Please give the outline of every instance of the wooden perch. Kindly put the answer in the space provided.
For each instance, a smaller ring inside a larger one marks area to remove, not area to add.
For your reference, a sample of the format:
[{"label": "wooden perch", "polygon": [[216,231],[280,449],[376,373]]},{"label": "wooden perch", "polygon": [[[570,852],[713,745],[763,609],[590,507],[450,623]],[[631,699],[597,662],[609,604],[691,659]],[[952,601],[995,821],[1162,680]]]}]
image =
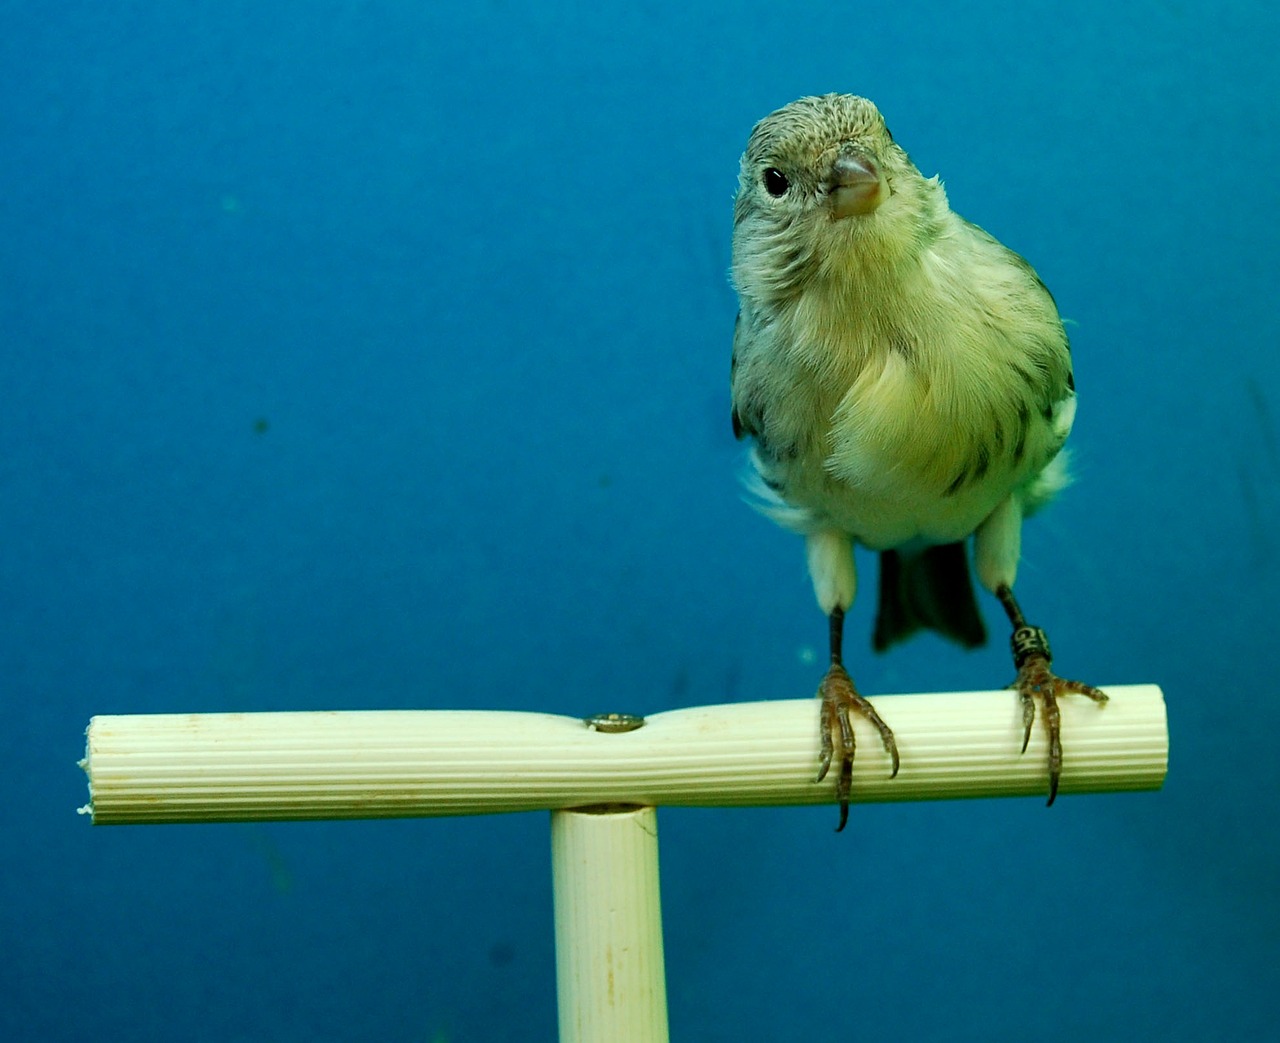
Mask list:
[{"label": "wooden perch", "polygon": [[[450,815],[620,805],[731,806],[833,803],[834,781],[814,784],[818,754],[818,703],[805,699],[695,707],[654,714],[635,730],[609,733],[571,717],[510,711],[335,711],[94,716],[89,725],[84,767],[89,777],[90,803],[80,810],[98,824],[369,818]],[[871,700],[896,733],[902,764],[898,778],[888,779],[889,762],[874,731],[858,719],[853,802],[1045,795],[1047,787],[1045,738],[1038,721],[1023,755],[1018,698],[1010,691],[878,696]],[[1154,685],[1112,686],[1105,708],[1072,696],[1062,700],[1064,759],[1061,794],[1159,789],[1166,774],[1168,741],[1163,693]]]}]

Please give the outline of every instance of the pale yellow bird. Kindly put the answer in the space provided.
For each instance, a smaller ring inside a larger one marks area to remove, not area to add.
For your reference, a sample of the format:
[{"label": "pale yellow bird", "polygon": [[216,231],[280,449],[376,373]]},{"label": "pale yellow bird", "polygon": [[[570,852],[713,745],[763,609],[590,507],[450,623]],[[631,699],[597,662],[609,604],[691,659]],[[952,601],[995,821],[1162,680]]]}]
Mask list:
[{"label": "pale yellow bird", "polygon": [[971,647],[986,640],[970,578],[966,540],[972,535],[974,568],[981,583],[999,599],[1009,619],[1026,749],[1039,700],[1049,742],[1049,804],[1056,795],[1062,762],[1058,696],[1076,692],[1103,704],[1102,691],[1052,674],[1047,635],[1027,622],[1013,594],[1023,518],[1052,498],[1067,482],[1063,448],[1077,408],[1069,344],[1053,298],[1027,261],[951,210],[939,179],[925,179],[893,139],[876,105],[858,96],[832,94],[801,99],[765,117],[753,130],[742,158],[735,209],[732,276],[741,303],[734,336],[732,378],[734,434],[753,439],[754,484],[764,512],[805,538],[809,570],[819,605],[829,618],[830,667],[821,684],[819,782],[836,763],[841,830],[846,824],[854,743],[850,712],[863,715],[877,727],[897,775],[899,759],[892,731],[855,687],[842,662],[843,619],[855,596],[854,543],[880,552],[879,610],[872,642],[879,651],[924,626]]}]

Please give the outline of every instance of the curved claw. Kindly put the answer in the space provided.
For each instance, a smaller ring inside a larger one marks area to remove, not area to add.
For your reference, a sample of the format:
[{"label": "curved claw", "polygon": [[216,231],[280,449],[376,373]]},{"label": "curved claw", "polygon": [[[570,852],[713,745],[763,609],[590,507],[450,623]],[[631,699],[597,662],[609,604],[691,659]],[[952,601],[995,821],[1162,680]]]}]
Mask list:
[{"label": "curved claw", "polygon": [[1010,687],[1017,688],[1021,705],[1024,730],[1024,737],[1020,753],[1025,754],[1028,747],[1032,729],[1036,715],[1034,699],[1030,694],[1022,689],[1016,681]]}]

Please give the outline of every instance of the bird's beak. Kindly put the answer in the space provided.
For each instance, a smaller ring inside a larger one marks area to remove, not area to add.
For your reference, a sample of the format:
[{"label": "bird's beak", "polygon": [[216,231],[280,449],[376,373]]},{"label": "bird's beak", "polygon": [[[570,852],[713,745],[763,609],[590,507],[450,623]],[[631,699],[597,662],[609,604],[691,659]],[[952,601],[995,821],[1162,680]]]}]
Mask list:
[{"label": "bird's beak", "polygon": [[875,211],[889,195],[888,185],[877,163],[864,153],[846,151],[837,156],[833,164],[829,180],[829,193],[833,217],[837,220],[852,216],[865,216]]}]

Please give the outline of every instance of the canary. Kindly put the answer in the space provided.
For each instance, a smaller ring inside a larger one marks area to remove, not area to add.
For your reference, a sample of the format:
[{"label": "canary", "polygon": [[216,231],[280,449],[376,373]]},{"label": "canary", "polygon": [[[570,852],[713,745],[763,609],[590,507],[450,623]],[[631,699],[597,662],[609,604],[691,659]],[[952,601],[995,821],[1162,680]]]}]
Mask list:
[{"label": "canary", "polygon": [[971,647],[986,640],[970,577],[968,540],[978,581],[1000,601],[1009,621],[1025,753],[1039,705],[1048,738],[1048,797],[1054,802],[1063,762],[1058,697],[1075,692],[1103,704],[1103,691],[1053,674],[1045,630],[1029,624],[1013,594],[1023,519],[1054,497],[1068,482],[1064,446],[1077,410],[1070,347],[1054,299],[1027,261],[951,210],[939,179],[924,177],[893,138],[876,105],[860,96],[832,94],[800,99],[767,116],[754,127],[742,157],[734,213],[732,279],[739,298],[731,372],[734,435],[752,440],[752,483],[761,510],[805,539],[808,568],[818,604],[829,619],[830,666],[820,685],[819,783],[835,765],[840,830],[847,822],[854,744],[850,713],[862,715],[876,727],[897,775],[900,761],[892,730],[849,678],[842,655],[843,622],[856,593],[854,544],[880,552],[879,599],[873,642],[878,651],[924,627]]}]

